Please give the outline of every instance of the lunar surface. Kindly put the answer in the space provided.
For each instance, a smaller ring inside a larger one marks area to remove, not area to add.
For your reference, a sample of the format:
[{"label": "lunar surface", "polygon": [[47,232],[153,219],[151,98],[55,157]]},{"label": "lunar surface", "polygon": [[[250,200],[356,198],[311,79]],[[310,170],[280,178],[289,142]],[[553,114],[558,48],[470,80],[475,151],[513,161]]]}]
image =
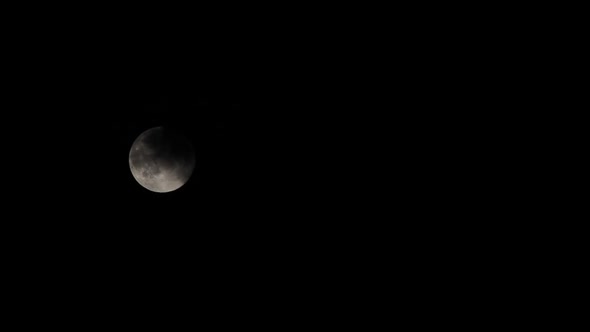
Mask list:
[{"label": "lunar surface", "polygon": [[132,174],[139,184],[150,191],[161,193],[171,192],[181,187],[188,181],[191,176],[195,166],[195,157],[193,148],[190,142],[184,137],[177,132],[165,127],[155,127],[144,132],[133,142],[129,155],[129,164]]}]

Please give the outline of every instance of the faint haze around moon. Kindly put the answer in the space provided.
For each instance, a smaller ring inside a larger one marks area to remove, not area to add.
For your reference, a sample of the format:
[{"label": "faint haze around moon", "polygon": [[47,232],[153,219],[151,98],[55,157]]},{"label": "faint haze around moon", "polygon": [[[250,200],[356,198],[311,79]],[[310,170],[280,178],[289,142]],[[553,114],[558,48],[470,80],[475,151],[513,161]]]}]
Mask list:
[{"label": "faint haze around moon", "polygon": [[132,145],[129,155],[129,164],[131,172],[138,183],[145,188],[153,192],[162,193],[170,192],[178,189],[186,183],[191,176],[195,166],[195,155],[191,142],[178,132],[166,127],[156,127],[148,130],[139,135]]}]

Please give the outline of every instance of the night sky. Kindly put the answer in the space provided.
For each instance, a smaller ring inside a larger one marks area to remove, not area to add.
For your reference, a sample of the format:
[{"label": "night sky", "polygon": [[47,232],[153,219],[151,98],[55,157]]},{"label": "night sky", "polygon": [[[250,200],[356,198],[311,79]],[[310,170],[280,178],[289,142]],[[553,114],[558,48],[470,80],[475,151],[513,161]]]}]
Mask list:
[{"label": "night sky", "polygon": [[[369,66],[351,65],[350,33],[333,34],[326,30],[306,36],[298,34],[296,25],[280,30],[219,24],[214,31],[197,27],[191,29],[96,31],[67,28],[68,34],[41,30],[21,48],[13,48],[7,68],[2,136],[7,157],[5,219],[14,220],[3,225],[8,254],[23,271],[22,278],[34,283],[43,274],[42,290],[56,290],[52,283],[68,283],[104,296],[144,299],[180,293],[207,299],[210,308],[231,298],[244,303],[261,296],[284,298],[286,293],[335,299],[346,296],[342,277],[357,272],[335,273],[338,269],[352,269],[352,261],[364,263],[371,259],[360,252],[381,243],[369,240],[366,230],[388,221],[376,215],[371,205],[390,200],[384,194],[364,204],[373,193],[360,188],[365,184],[392,191],[399,204],[402,193],[373,178],[376,167],[368,158],[390,159],[386,149],[374,156],[384,122],[367,114],[367,110],[388,112],[390,104],[375,104],[372,95],[389,91],[385,85],[376,90],[361,74],[375,70]],[[128,157],[132,142],[145,130],[164,124],[182,131],[195,147],[197,165],[189,181],[178,190],[165,194],[149,192],[137,183],[129,170]],[[396,141],[397,154],[403,141]],[[392,122],[395,129],[403,126],[398,122]]]},{"label": "night sky", "polygon": [[[67,298],[74,306],[87,300],[126,315],[134,309],[168,307],[180,315],[201,314],[214,320],[215,327],[236,317],[280,317],[282,313],[297,316],[282,322],[299,321],[299,313],[319,315],[372,304],[381,312],[398,312],[381,302],[396,302],[399,294],[406,295],[399,306],[412,309],[410,302],[429,305],[434,294],[436,308],[446,308],[455,294],[438,296],[429,290],[455,291],[451,285],[489,273],[471,268],[477,262],[484,262],[476,249],[493,230],[510,233],[491,219],[512,223],[513,215],[497,216],[498,207],[508,201],[502,172],[511,172],[514,165],[495,144],[500,139],[511,145],[502,128],[518,105],[500,102],[509,73],[496,80],[497,55],[488,55],[490,46],[470,25],[458,24],[455,32],[442,29],[452,20],[435,9],[410,11],[369,8],[364,14],[354,6],[321,5],[280,8],[244,3],[241,8],[222,4],[213,12],[200,3],[193,9],[151,7],[150,15],[141,8],[56,8],[27,8],[22,18],[7,10],[2,42],[0,118],[2,211],[0,238],[4,272],[15,281],[4,282],[24,303],[41,297],[43,307],[53,307],[56,299]],[[128,157],[133,142],[144,130],[167,125],[184,134],[195,148],[196,166],[187,184],[170,193],[151,193],[136,182],[130,171]],[[503,246],[495,242],[488,250]],[[497,57],[511,58],[511,52]]]},{"label": "night sky", "polygon": [[[321,74],[311,78],[309,59],[280,43],[264,48],[253,42],[228,41],[174,48],[165,34],[138,41],[121,37],[99,47],[90,40],[82,40],[73,47],[53,41],[40,49],[58,50],[37,60],[30,48],[23,55],[15,54],[7,93],[13,116],[5,118],[5,143],[12,157],[9,208],[20,221],[5,226],[20,253],[28,252],[41,270],[75,269],[89,278],[99,277],[114,283],[113,274],[130,281],[140,279],[133,288],[144,282],[141,276],[188,279],[195,278],[218,285],[239,276],[240,283],[250,280],[265,284],[268,274],[303,273],[290,270],[295,261],[321,265],[327,252],[311,254],[321,247],[331,248],[332,242],[324,240],[343,230],[332,226],[343,221],[328,218],[332,198],[327,190],[338,171],[322,165],[320,160],[336,151],[338,138],[328,135],[320,141],[317,129],[326,130],[321,110],[333,105]],[[176,192],[160,194],[147,191],[135,181],[129,169],[128,157],[131,144],[144,130],[163,125],[177,128],[189,138],[195,148],[197,165],[190,180]]]}]

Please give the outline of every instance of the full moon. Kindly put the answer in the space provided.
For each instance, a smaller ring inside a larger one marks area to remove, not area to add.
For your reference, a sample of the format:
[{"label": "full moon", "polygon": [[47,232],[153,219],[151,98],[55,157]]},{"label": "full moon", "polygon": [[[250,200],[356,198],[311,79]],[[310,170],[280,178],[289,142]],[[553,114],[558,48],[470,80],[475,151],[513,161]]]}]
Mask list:
[{"label": "full moon", "polygon": [[168,128],[162,127],[156,127],[148,130],[139,135],[132,145],[129,155],[129,165],[132,174],[139,184],[152,192],[163,193],[174,191],[181,187],[188,181],[191,176],[195,166],[195,156],[193,148],[190,142],[183,136],[179,133]]}]

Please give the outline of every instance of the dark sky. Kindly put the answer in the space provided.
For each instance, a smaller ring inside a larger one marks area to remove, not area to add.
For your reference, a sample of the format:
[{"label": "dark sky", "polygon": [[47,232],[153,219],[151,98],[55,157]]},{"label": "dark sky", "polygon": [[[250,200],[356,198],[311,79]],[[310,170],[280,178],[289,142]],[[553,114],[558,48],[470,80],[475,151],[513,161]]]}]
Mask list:
[{"label": "dark sky", "polygon": [[[8,10],[1,46],[0,97],[2,213],[0,243],[6,272],[25,287],[6,286],[20,292],[43,294],[49,308],[68,290],[80,299],[90,299],[126,314],[135,302],[154,307],[178,305],[182,310],[223,316],[215,322],[228,321],[225,309],[232,305],[242,312],[275,317],[286,301],[299,311],[309,309],[322,315],[330,308],[388,301],[406,291],[414,301],[430,303],[414,293],[432,287],[448,290],[445,277],[460,280],[450,261],[466,253],[474,256],[460,263],[472,277],[471,262],[482,261],[474,249],[496,223],[478,223],[483,218],[491,219],[506,195],[489,190],[504,180],[498,169],[510,171],[514,165],[494,156],[502,151],[488,148],[505,134],[492,126],[515,108],[498,102],[510,75],[494,80],[497,58],[487,59],[489,45],[474,31],[470,37],[443,29],[449,16],[432,13],[370,9],[365,13],[343,6],[274,8],[244,4],[248,11],[224,4],[215,13],[199,4],[194,10],[152,8],[154,12],[123,8],[59,9],[27,8],[23,18]],[[147,191],[134,180],[128,165],[129,150],[136,137],[149,128],[166,125],[182,131],[195,146],[197,166],[190,180],[177,191],[161,195]],[[354,301],[358,295],[377,295],[378,299]],[[470,25],[458,24],[458,31],[473,31]],[[390,286],[396,295],[380,297]],[[486,47],[474,48],[475,41]]]},{"label": "dark sky", "polygon": [[[338,232],[333,226],[339,220],[327,218],[330,195],[327,190],[336,172],[321,165],[320,159],[335,152],[337,137],[318,140],[318,129],[327,130],[323,111],[333,105],[330,95],[335,89],[325,83],[324,72],[332,69],[314,63],[302,50],[271,36],[267,41],[258,41],[247,36],[223,35],[228,38],[205,38],[200,34],[110,35],[80,34],[85,38],[52,38],[39,32],[39,42],[21,49],[15,49],[10,61],[4,122],[4,144],[8,155],[9,209],[19,221],[6,225],[19,250],[28,251],[40,262],[52,262],[45,268],[74,268],[94,270],[99,263],[105,271],[125,271],[131,275],[140,275],[155,266],[161,266],[157,272],[168,275],[181,271],[213,281],[240,273],[242,281],[262,271],[277,273],[288,266],[287,261],[315,257],[309,264],[317,264],[321,259],[311,253],[313,249],[331,244],[321,240]],[[135,182],[128,167],[128,152],[135,138],[145,130],[160,125],[173,126],[185,133],[196,148],[197,166],[189,182],[179,190],[165,195],[149,192]]]},{"label": "dark sky", "polygon": [[[125,289],[142,296],[150,296],[141,290],[152,284],[189,292],[202,285],[200,295],[223,302],[223,295],[281,291],[302,294],[318,287],[333,298],[346,295],[336,289],[345,287],[332,271],[372,259],[360,253],[386,243],[369,239],[367,232],[388,222],[372,206],[393,201],[403,206],[405,193],[374,176],[382,162],[402,153],[411,138],[396,132],[393,149],[378,149],[383,143],[384,125],[408,131],[401,112],[391,107],[403,105],[393,99],[381,104],[373,96],[394,91],[398,97],[407,96],[401,82],[372,66],[374,58],[357,56],[359,46],[353,46],[354,29],[343,31],[328,27],[305,33],[295,24],[257,26],[247,20],[206,29],[202,26],[160,29],[97,29],[36,30],[31,40],[15,38],[21,47],[12,47],[6,66],[2,131],[6,172],[7,213],[14,222],[4,224],[5,235],[16,260],[25,254],[34,271],[27,277],[77,271],[71,282],[84,283],[100,280],[95,292]],[[190,180],[179,190],[166,194],[151,193],[136,183],[129,169],[128,154],[132,143],[144,130],[161,125],[170,125],[184,132],[195,146],[197,166]],[[369,77],[397,86],[376,84]],[[361,189],[366,185],[386,194]],[[374,116],[374,112],[386,114],[385,118]],[[396,168],[405,162],[398,158]]]}]

